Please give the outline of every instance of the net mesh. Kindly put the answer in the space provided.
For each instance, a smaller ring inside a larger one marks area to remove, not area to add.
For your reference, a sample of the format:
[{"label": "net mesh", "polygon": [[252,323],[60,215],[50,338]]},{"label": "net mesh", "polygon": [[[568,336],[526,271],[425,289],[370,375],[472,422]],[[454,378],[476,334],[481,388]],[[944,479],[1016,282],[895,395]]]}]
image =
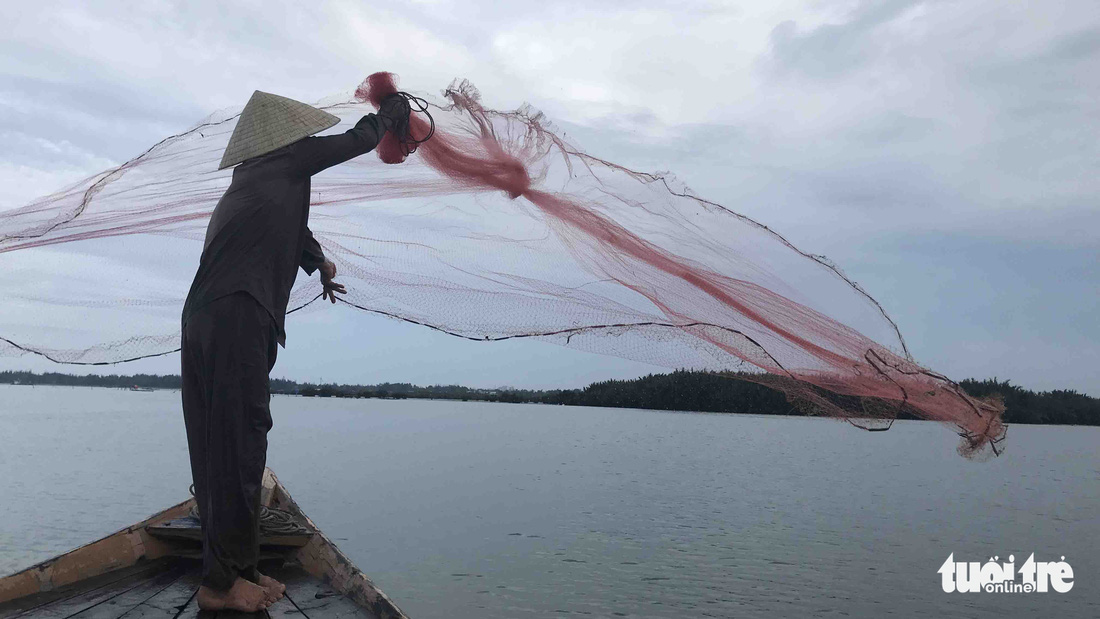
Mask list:
[{"label": "net mesh", "polygon": [[[960,452],[969,457],[997,453],[1005,432],[998,401],[970,398],[956,383],[914,362],[898,329],[878,303],[825,258],[805,253],[762,224],[694,194],[670,175],[638,172],[591,155],[565,140],[541,113],[527,106],[509,112],[488,109],[471,83],[456,80],[439,98],[425,97],[436,131],[401,166],[380,162],[404,160],[403,144],[391,138],[370,155],[324,171],[313,178],[310,226],[347,287],[346,305],[481,342],[527,337],[666,367],[718,371],[780,389],[805,412],[842,418],[867,429],[885,429],[901,413],[953,424],[962,438]],[[111,364],[174,352],[179,346],[179,313],[195,271],[209,215],[231,180],[231,170],[216,170],[240,110],[215,113],[188,131],[166,138],[133,159],[0,216],[0,281],[9,300],[0,307],[0,355],[38,355],[63,364]],[[332,131],[345,131],[395,88],[391,74],[374,74],[350,95],[316,104],[342,120]],[[317,280],[300,277],[291,295],[292,312],[308,307],[321,293]],[[430,131],[426,114],[415,113],[409,127],[414,138]]]}]

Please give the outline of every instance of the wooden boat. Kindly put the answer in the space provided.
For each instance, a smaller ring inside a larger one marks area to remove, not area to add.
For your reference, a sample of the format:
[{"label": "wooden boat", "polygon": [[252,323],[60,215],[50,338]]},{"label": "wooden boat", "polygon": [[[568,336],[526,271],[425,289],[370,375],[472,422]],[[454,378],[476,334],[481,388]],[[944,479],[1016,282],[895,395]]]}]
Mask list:
[{"label": "wooden boat", "polygon": [[[85,546],[0,579],[0,619],[31,618],[68,619],[132,619],[228,619],[254,616],[233,611],[200,612],[196,601],[201,569],[200,524],[193,514],[194,498],[169,508],[145,520]],[[407,619],[406,615],[381,591],[304,514],[269,468],[265,472],[261,502],[265,507],[282,510],[285,523],[275,531],[265,531],[261,537],[261,569],[287,585],[286,596],[256,617],[323,619]]]}]

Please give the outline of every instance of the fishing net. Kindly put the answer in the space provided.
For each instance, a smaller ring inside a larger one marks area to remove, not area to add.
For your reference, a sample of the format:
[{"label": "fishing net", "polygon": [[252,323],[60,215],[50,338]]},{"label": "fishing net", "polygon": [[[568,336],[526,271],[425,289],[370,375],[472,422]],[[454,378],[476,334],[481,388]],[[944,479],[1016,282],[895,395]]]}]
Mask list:
[{"label": "fishing net", "polygon": [[[526,106],[510,112],[488,109],[471,83],[456,80],[439,98],[427,97],[410,122],[411,143],[388,138],[377,150],[383,160],[406,162],[388,166],[371,154],[327,170],[313,178],[310,226],[349,289],[343,304],[480,342],[530,338],[667,367],[725,372],[782,390],[804,412],[840,417],[866,429],[884,429],[901,414],[955,424],[964,456],[997,453],[1004,434],[999,403],[970,398],[954,381],[914,363],[895,324],[874,299],[825,259],[799,250],[774,231],[721,205],[696,196],[671,175],[637,172],[589,154],[564,139],[540,112]],[[109,364],[173,353],[179,346],[179,314],[197,265],[209,215],[231,180],[231,170],[216,170],[240,110],[218,112],[183,133],[166,138],[133,159],[0,216],[0,281],[7,299],[0,307],[0,355],[38,355],[62,364]],[[374,74],[352,94],[316,103],[342,119],[333,132],[346,130],[395,88],[389,74]],[[291,310],[307,308],[322,292],[316,279],[299,278],[291,294]]]}]

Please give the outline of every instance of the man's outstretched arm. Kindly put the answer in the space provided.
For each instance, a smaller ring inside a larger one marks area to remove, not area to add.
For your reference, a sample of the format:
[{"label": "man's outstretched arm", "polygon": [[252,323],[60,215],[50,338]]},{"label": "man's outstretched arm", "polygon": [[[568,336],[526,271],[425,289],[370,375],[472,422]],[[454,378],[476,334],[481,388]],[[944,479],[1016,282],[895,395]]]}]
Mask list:
[{"label": "man's outstretched arm", "polygon": [[367,114],[360,119],[354,127],[343,133],[329,136],[304,138],[294,145],[293,152],[295,159],[295,166],[300,174],[311,176],[325,169],[371,151],[378,143],[385,132],[385,128],[381,118],[374,114]]},{"label": "man's outstretched arm", "polygon": [[400,95],[392,95],[383,101],[378,114],[368,114],[362,117],[353,128],[343,133],[329,136],[305,138],[294,145],[295,165],[300,173],[311,176],[323,170],[373,150],[387,130],[396,130],[403,133],[407,128],[411,111],[407,101]]}]

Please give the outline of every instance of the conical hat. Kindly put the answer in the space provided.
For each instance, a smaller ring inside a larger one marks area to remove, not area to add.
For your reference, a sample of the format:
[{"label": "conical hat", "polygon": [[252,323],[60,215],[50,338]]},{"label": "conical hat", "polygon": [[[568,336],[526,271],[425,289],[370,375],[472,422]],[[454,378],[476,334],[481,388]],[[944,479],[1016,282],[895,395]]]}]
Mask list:
[{"label": "conical hat", "polygon": [[219,165],[219,170],[238,164],[248,159],[262,155],[324,130],[339,123],[337,116],[292,99],[256,90],[242,112]]}]

